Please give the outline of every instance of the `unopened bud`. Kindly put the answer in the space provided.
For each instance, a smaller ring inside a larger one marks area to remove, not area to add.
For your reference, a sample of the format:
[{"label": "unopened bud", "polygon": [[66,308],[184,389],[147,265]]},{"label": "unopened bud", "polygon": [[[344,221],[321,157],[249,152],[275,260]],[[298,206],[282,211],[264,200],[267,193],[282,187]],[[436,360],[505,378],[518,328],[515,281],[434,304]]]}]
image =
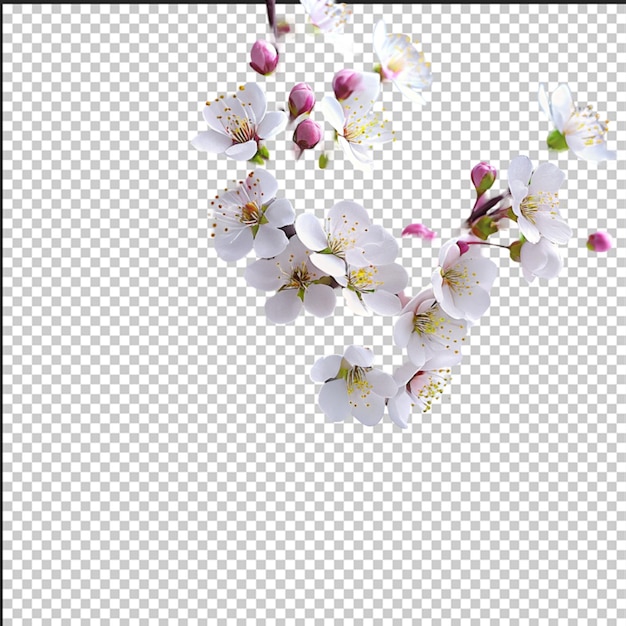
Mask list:
[{"label": "unopened bud", "polygon": [[317,123],[310,119],[304,119],[296,128],[293,137],[293,142],[302,150],[312,149],[318,144],[322,136],[322,132],[320,127]]},{"label": "unopened bud", "polygon": [[519,240],[512,243],[509,247],[509,253],[512,260],[516,262],[520,262],[521,255],[521,249],[524,243],[523,241]]},{"label": "unopened bud", "polygon": [[321,169],[325,169],[327,166],[329,161],[329,157],[324,153],[323,153],[319,155],[318,164],[320,168]]},{"label": "unopened bud", "polygon": [[338,101],[344,100],[351,96],[354,91],[358,88],[361,83],[361,76],[359,73],[352,70],[341,70],[340,72],[336,73],[333,79],[332,85],[335,96]]},{"label": "unopened bud", "polygon": [[587,249],[597,252],[605,252],[609,250],[613,247],[612,239],[608,233],[602,232],[598,232],[590,235],[587,242]]},{"label": "unopened bud", "polygon": [[291,90],[289,96],[288,105],[291,118],[294,119],[301,115],[309,113],[313,110],[316,101],[314,93],[311,87],[305,83],[297,83]]},{"label": "unopened bud", "polygon": [[277,66],[279,59],[279,55],[278,51],[274,45],[264,40],[258,40],[253,46],[251,50],[251,60],[250,65],[258,74],[267,75],[273,73]]},{"label": "unopened bud", "polygon": [[479,196],[492,187],[497,177],[497,172],[496,168],[486,162],[481,162],[472,168],[471,176],[472,182]]}]

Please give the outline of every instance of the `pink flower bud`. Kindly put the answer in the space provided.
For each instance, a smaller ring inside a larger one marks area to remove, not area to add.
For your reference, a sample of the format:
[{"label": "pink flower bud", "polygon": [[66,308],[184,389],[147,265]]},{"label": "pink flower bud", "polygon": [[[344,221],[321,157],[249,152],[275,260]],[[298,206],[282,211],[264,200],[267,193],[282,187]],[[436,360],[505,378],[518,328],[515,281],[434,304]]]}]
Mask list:
[{"label": "pink flower bud", "polygon": [[321,139],[322,133],[320,126],[312,120],[307,118],[300,123],[296,128],[293,137],[293,142],[302,150],[313,149]]},{"label": "pink flower bud", "polygon": [[336,73],[333,79],[332,86],[337,100],[340,101],[347,99],[359,86],[361,82],[361,75],[357,72],[350,70],[341,70],[340,72]]},{"label": "pink flower bud", "polygon": [[431,240],[436,237],[436,233],[425,226],[419,223],[414,223],[416,224],[411,224],[404,228],[401,234],[402,238],[403,237],[411,235],[420,237],[424,239]]},{"label": "pink flower bud", "polygon": [[250,65],[258,74],[267,75],[273,73],[277,66],[279,58],[279,53],[274,45],[264,40],[258,40],[253,46],[251,50],[251,61]]},{"label": "pink flower bud", "polygon": [[305,83],[297,83],[291,90],[289,96],[288,105],[291,118],[294,119],[301,115],[309,113],[313,110],[316,101],[314,93],[311,87]]},{"label": "pink flower bud", "polygon": [[472,182],[479,196],[481,195],[486,191],[491,188],[495,181],[497,176],[497,172],[496,168],[486,162],[481,162],[472,169],[471,176]]},{"label": "pink flower bud", "polygon": [[605,252],[609,250],[613,247],[612,239],[608,233],[602,232],[598,232],[590,235],[587,242],[587,249],[597,252]]}]

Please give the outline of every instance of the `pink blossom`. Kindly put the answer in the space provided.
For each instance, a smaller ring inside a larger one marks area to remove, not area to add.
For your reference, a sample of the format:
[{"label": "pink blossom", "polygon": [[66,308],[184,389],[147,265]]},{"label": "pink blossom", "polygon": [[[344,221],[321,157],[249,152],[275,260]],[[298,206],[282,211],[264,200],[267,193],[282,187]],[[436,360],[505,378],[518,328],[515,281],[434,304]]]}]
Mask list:
[{"label": "pink blossom", "polygon": [[409,236],[416,236],[428,240],[434,239],[437,235],[436,233],[420,223],[411,224],[404,228],[401,234],[402,237]]}]

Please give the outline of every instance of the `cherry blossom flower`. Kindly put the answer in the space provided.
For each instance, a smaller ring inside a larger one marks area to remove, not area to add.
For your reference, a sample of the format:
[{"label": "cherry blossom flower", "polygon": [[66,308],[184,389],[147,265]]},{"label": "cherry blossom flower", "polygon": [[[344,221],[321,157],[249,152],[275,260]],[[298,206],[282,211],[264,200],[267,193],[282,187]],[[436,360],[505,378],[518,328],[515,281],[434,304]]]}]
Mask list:
[{"label": "cherry blossom flower", "polygon": [[337,282],[343,287],[343,294],[347,304],[356,314],[365,316],[374,313],[381,315],[396,315],[402,308],[401,301],[398,295],[406,286],[408,282],[408,275],[406,271],[401,265],[394,263],[380,266],[370,265],[363,267],[355,268],[348,266],[345,276],[336,277]]},{"label": "cherry blossom flower", "polygon": [[548,146],[556,150],[565,150],[569,148],[581,159],[600,161],[617,159],[616,151],[607,150],[606,137],[609,122],[600,120],[599,114],[595,112],[591,106],[579,106],[575,105],[570,89],[566,84],[562,84],[548,97],[544,84],[539,87],[539,100],[540,106],[544,112],[553,123],[556,129],[549,135]]},{"label": "cherry blossom flower", "polygon": [[533,282],[536,277],[547,279],[552,279],[558,276],[562,268],[562,260],[557,247],[548,240],[542,237],[538,243],[525,242],[521,245],[520,254],[520,260],[523,276],[529,284]]},{"label": "cherry blossom flower", "polygon": [[453,365],[459,362],[461,358],[461,346],[468,332],[468,324],[466,320],[453,318],[446,314],[436,300],[432,289],[427,289],[408,302],[403,308],[394,327],[394,341],[401,348],[407,348],[409,358],[415,366],[422,367],[426,361],[435,356],[439,356],[442,363]]},{"label": "cherry blossom flower", "polygon": [[346,276],[347,265],[357,268],[373,265],[379,266],[393,263],[398,253],[398,246],[396,240],[380,226],[372,224],[368,214],[362,206],[352,201],[340,201],[329,210],[323,228],[319,221],[313,214],[303,213],[297,217],[295,225],[296,231],[303,244],[314,252],[311,256],[311,261],[325,273],[337,279]]},{"label": "cherry blossom flower", "polygon": [[372,106],[378,97],[380,86],[380,77],[374,73],[362,73],[359,81],[355,81],[347,97],[340,102],[335,96],[325,96],[320,105],[326,120],[335,130],[337,140],[347,158],[351,161],[356,168],[370,172],[372,160],[369,155],[369,151],[373,149],[375,145],[382,144],[393,140],[395,134],[391,130],[388,122],[382,119],[380,113],[373,111]]},{"label": "cherry blossom flower", "polygon": [[298,83],[291,89],[288,100],[288,106],[290,114],[290,120],[294,120],[302,115],[309,114],[314,108],[316,100],[314,92],[310,85],[303,83]]},{"label": "cherry blossom flower", "polygon": [[565,174],[557,167],[550,163],[543,163],[533,172],[532,162],[526,156],[519,156],[511,161],[508,172],[508,183],[512,198],[512,211],[517,217],[517,222],[521,232],[527,240],[537,244],[542,236],[554,243],[561,244],[566,244],[572,234],[571,230],[559,212],[558,191],[565,178]]},{"label": "cherry blossom flower", "polygon": [[250,66],[258,73],[265,76],[272,74],[275,70],[279,61],[279,55],[278,51],[274,45],[264,40],[257,40],[251,50],[251,59]]},{"label": "cherry blossom flower", "polygon": [[481,317],[490,306],[490,290],[497,274],[497,267],[492,261],[481,256],[480,246],[473,242],[451,240],[442,246],[439,257],[439,268],[434,272],[431,281],[435,299],[446,313],[453,318],[474,321]]},{"label": "cherry blossom flower", "polygon": [[303,309],[315,316],[325,318],[333,313],[336,302],[335,290],[328,284],[330,280],[310,262],[310,252],[300,241],[297,236],[292,236],[284,251],[271,259],[263,259],[255,261],[246,268],[245,277],[249,285],[261,290],[278,292],[266,301],[265,309],[268,320],[280,324],[293,322]]},{"label": "cherry blossom flower", "polygon": [[311,23],[323,32],[339,34],[343,33],[344,26],[352,20],[352,9],[344,3],[334,4],[332,0],[300,0],[300,2],[309,16]]},{"label": "cherry blossom flower", "polygon": [[287,123],[287,115],[282,111],[266,112],[266,100],[263,91],[254,83],[248,83],[239,87],[238,93],[228,96],[222,95],[213,101],[207,101],[202,114],[210,130],[200,132],[192,141],[192,145],[199,150],[217,154],[223,154],[235,160],[250,160],[256,155],[262,141],[273,137],[283,130]]},{"label": "cherry blossom flower", "polygon": [[226,261],[236,261],[246,256],[253,248],[258,257],[269,258],[281,253],[288,244],[287,236],[280,228],[293,223],[295,216],[294,209],[287,199],[275,199],[278,188],[277,180],[268,172],[260,168],[250,174],[236,189],[226,191],[209,203],[214,210],[215,220],[212,225],[214,230],[211,236],[215,238],[215,247],[219,257]]},{"label": "cherry blossom flower", "polygon": [[407,428],[409,418],[413,407],[417,407],[421,412],[428,412],[432,406],[432,402],[441,396],[450,379],[451,366],[441,354],[430,359],[420,367],[416,367],[412,362],[407,362],[395,371],[393,378],[398,386],[395,395],[388,400],[388,412],[391,420],[401,428]]},{"label": "cherry blossom flower", "polygon": [[380,61],[380,73],[383,80],[391,80],[401,93],[412,101],[421,103],[425,102],[421,92],[432,85],[432,77],[429,63],[425,62],[423,53],[418,52],[409,36],[402,34],[391,34],[387,33],[385,22],[381,20],[377,24],[374,31],[374,49]]},{"label": "cherry blossom flower", "polygon": [[381,420],[384,413],[385,398],[397,394],[397,384],[391,376],[377,369],[371,368],[375,356],[370,350],[357,346],[349,346],[343,356],[333,355],[319,359],[311,370],[312,381],[324,383],[318,398],[318,404],[327,417],[328,421],[335,422],[343,421],[351,415],[367,426],[374,426]]}]

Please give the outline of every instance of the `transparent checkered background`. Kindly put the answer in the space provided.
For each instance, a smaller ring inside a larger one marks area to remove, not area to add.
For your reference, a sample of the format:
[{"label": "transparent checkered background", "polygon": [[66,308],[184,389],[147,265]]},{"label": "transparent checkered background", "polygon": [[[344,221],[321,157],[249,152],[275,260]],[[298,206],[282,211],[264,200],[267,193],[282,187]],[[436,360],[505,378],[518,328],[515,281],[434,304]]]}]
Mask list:
[{"label": "transparent checkered background", "polygon": [[[281,46],[281,66],[274,77],[257,77],[247,64],[251,43],[267,34],[264,5],[3,5],[4,447],[4,612],[6,624],[213,624],[377,624],[591,624],[616,625],[626,617],[624,548],[624,457],[624,358],[626,79],[626,12],[615,5],[468,6],[354,5],[353,50],[341,51],[308,31],[301,6],[277,6],[296,30]],[[373,25],[383,15],[391,29],[418,37],[436,76],[427,106],[417,109],[385,85],[383,101],[399,140],[379,151],[376,174],[363,176],[336,154],[326,172],[316,168],[313,154],[294,163],[285,137],[269,144],[274,159],[268,165],[297,211],[323,212],[339,199],[356,199],[397,236],[409,222],[422,221],[441,235],[435,242],[400,241],[413,293],[428,283],[440,243],[455,235],[473,203],[468,170],[481,159],[504,169],[517,153],[555,162],[568,174],[560,202],[575,233],[566,250],[566,267],[558,281],[528,286],[504,253],[490,311],[472,331],[471,343],[447,393],[428,415],[417,414],[406,432],[386,420],[372,430],[353,422],[325,424],[308,371],[316,359],[355,343],[373,348],[388,371],[403,358],[393,345],[391,319],[356,318],[340,305],[331,321],[302,317],[292,326],[270,326],[264,318],[263,295],[245,287],[244,261],[227,266],[210,247],[208,201],[227,181],[245,175],[247,165],[195,151],[188,142],[202,128],[201,103],[250,79],[265,87],[272,107],[283,106],[293,83],[307,80],[321,99],[340,68],[370,69],[375,61],[371,43]],[[610,142],[623,160],[596,165],[546,151],[547,122],[537,108],[537,83],[568,82],[579,99],[612,120]],[[583,246],[589,231],[610,231],[617,246],[607,254],[591,253]]]}]

